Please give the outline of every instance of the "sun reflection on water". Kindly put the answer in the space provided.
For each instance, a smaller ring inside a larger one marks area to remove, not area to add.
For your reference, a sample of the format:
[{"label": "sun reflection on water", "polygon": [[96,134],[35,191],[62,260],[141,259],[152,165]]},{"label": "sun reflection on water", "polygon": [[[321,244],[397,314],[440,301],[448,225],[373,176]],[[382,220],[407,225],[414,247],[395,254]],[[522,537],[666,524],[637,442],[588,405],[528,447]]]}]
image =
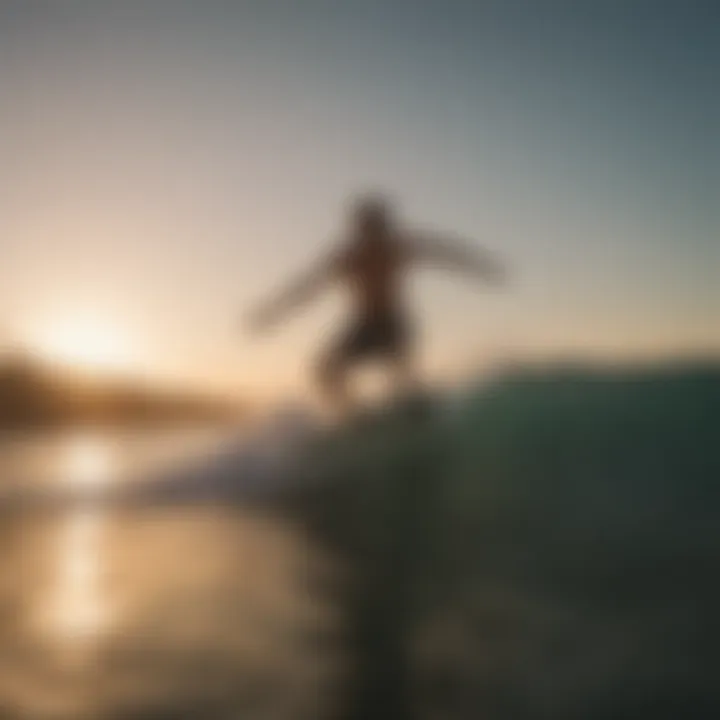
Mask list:
[{"label": "sun reflection on water", "polygon": [[107,443],[100,438],[87,435],[78,437],[67,446],[63,462],[66,481],[73,486],[92,487],[109,483],[112,478],[112,467],[110,449]]},{"label": "sun reflection on water", "polygon": [[[66,720],[127,716],[128,707],[144,717],[186,717],[188,707],[198,708],[197,717],[209,717],[220,705],[239,716],[318,717],[318,698],[332,702],[334,689],[345,673],[344,648],[335,641],[342,638],[342,619],[334,600],[309,588],[336,587],[336,563],[294,526],[246,507],[202,504],[177,506],[95,503],[99,489],[123,485],[138,462],[137,446],[116,435],[62,438],[62,448],[52,454],[53,470],[50,481],[71,490],[69,502],[42,508],[27,519],[18,550],[23,571],[18,646],[23,651],[4,666],[0,656],[0,706],[8,695],[24,717]],[[329,643],[329,651],[318,652],[318,643]],[[8,666],[16,674],[4,678]]]},{"label": "sun reflection on water", "polygon": [[[102,587],[103,541],[105,518],[102,511],[95,507],[81,507],[70,512],[60,525],[50,583],[42,614],[44,630],[56,637],[72,642],[79,642],[90,639],[106,629],[109,619],[109,606]],[[69,443],[63,458],[63,481],[73,489],[90,489],[110,483],[113,478],[113,464],[109,446],[102,439],[90,436],[81,436]]]}]

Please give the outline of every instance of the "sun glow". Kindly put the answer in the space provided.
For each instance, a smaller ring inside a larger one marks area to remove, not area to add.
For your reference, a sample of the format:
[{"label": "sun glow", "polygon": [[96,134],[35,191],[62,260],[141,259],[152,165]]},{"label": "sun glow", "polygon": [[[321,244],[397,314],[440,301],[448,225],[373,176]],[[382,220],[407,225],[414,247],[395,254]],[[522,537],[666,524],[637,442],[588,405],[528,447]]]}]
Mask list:
[{"label": "sun glow", "polygon": [[113,370],[123,370],[132,366],[134,358],[129,344],[116,327],[95,318],[77,318],[51,324],[37,335],[34,345],[38,352],[51,361],[69,365],[92,369]]}]

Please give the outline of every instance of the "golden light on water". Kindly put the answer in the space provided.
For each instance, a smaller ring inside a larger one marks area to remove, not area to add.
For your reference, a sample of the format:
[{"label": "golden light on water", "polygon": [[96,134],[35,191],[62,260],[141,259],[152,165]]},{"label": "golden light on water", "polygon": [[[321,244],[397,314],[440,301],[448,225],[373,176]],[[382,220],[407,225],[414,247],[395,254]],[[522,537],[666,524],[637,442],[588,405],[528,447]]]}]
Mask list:
[{"label": "golden light on water", "polygon": [[[106,627],[109,617],[109,607],[102,588],[103,545],[105,520],[102,510],[84,507],[75,511],[63,521],[56,539],[57,552],[53,567],[49,590],[42,612],[43,626],[46,632],[74,642],[95,636]],[[108,446],[98,439],[90,437],[80,437],[69,444],[64,457],[63,478],[73,489],[90,488],[109,483],[112,479],[112,459]]]},{"label": "golden light on water", "polygon": [[100,546],[102,537],[103,519],[96,514],[85,513],[70,520],[64,529],[59,548],[58,573],[51,611],[54,629],[58,634],[74,639],[86,638],[97,633],[105,626],[107,618],[107,609],[102,598],[102,592],[100,580]]},{"label": "golden light on water", "polygon": [[67,483],[75,487],[79,486],[90,487],[107,484],[112,478],[112,460],[108,445],[100,439],[89,436],[80,436],[70,443],[63,458],[64,473]]}]

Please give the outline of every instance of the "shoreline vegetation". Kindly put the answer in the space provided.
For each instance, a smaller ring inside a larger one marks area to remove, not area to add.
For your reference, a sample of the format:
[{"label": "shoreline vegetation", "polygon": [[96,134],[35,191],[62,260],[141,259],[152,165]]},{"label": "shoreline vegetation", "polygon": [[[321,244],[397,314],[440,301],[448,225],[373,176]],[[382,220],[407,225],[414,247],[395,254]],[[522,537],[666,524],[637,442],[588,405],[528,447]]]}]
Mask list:
[{"label": "shoreline vegetation", "polygon": [[229,424],[243,420],[246,409],[237,401],[214,397],[200,392],[160,388],[141,380],[102,377],[45,364],[29,355],[17,354],[0,359],[0,431],[27,431],[84,427],[129,427],[183,425],[198,423],[211,424]]}]

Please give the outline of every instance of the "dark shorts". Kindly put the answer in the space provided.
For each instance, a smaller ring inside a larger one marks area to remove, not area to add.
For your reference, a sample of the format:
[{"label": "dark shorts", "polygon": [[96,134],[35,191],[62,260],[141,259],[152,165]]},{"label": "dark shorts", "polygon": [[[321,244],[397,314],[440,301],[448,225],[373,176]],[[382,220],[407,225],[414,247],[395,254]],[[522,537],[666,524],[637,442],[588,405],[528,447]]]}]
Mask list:
[{"label": "dark shorts", "polygon": [[412,337],[409,321],[400,314],[357,319],[342,333],[331,351],[332,359],[342,364],[351,361],[372,358],[401,358],[407,354]]}]

